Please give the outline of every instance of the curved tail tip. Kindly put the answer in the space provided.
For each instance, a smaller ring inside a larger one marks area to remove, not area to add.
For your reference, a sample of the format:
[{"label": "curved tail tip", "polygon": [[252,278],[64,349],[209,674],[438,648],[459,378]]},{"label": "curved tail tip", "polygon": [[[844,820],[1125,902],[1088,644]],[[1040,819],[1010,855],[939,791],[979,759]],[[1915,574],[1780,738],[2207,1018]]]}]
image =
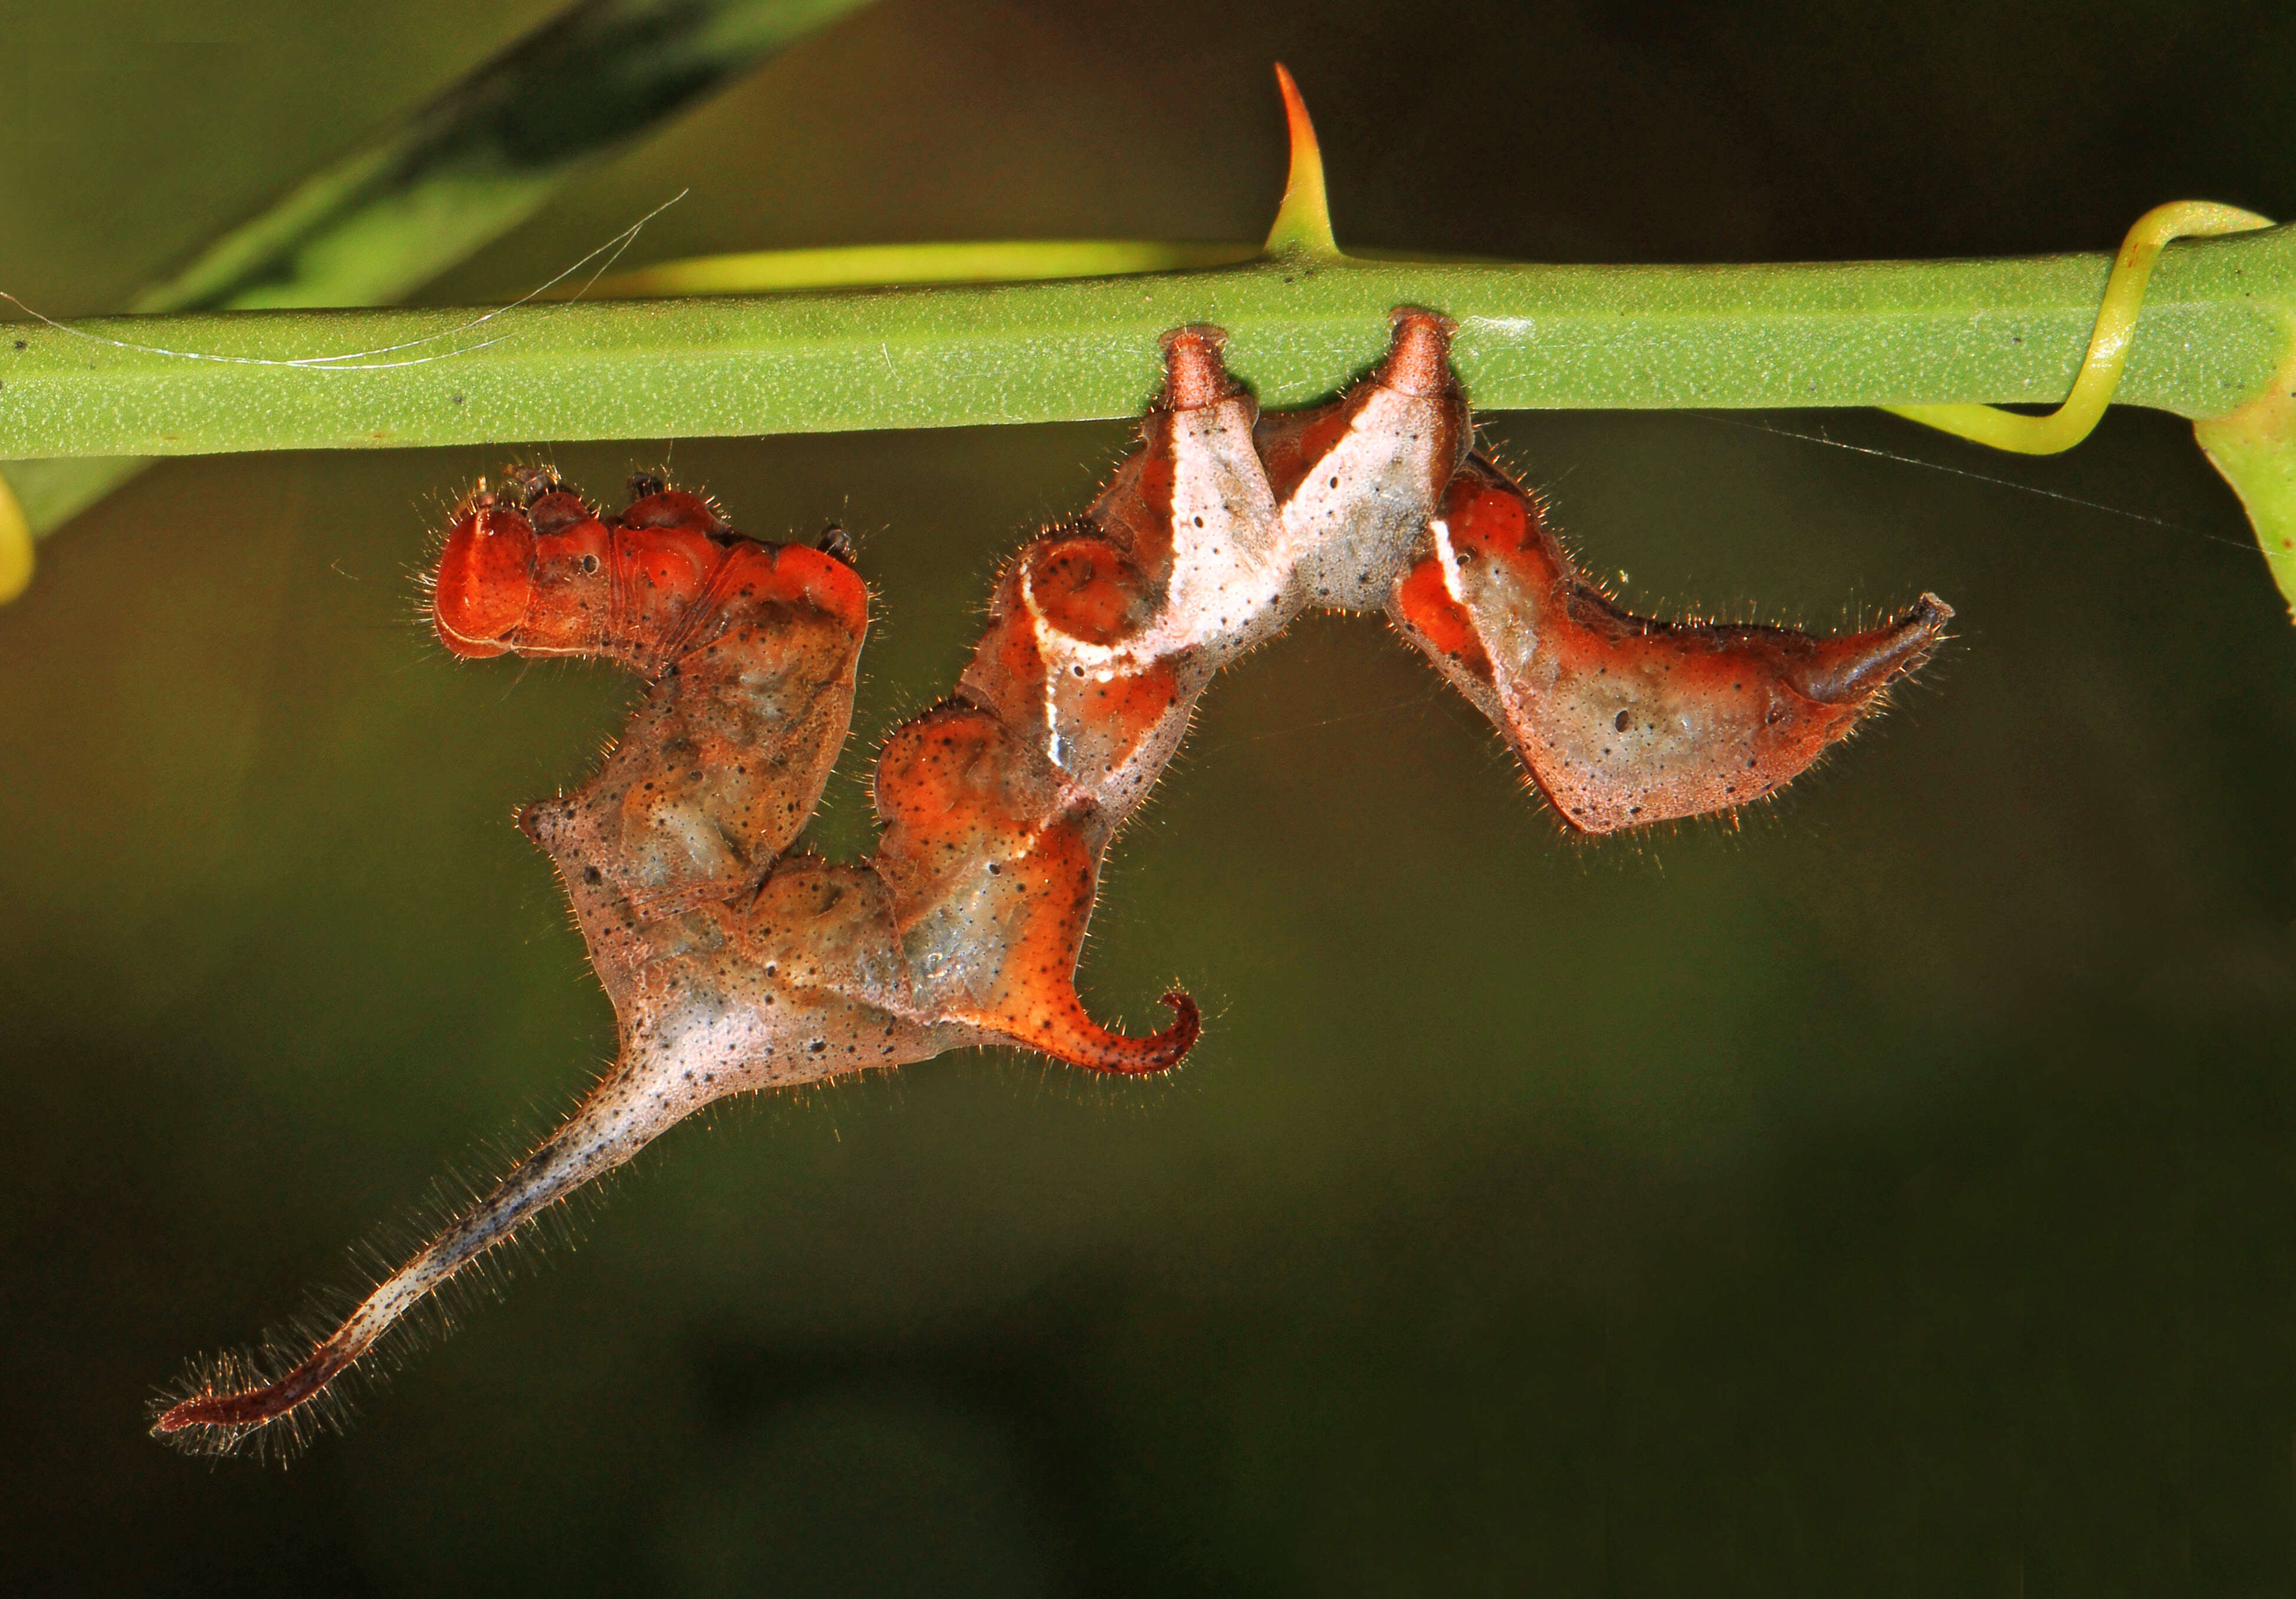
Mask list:
[{"label": "curved tail tip", "polygon": [[196,1428],[211,1426],[226,1427],[237,1424],[230,1416],[228,1407],[234,1396],[204,1395],[178,1402],[161,1412],[153,1419],[150,1431],[155,1436],[162,1437]]},{"label": "curved tail tip", "polygon": [[275,1382],[232,1392],[202,1391],[173,1404],[155,1416],[151,1430],[153,1436],[164,1439],[197,1429],[217,1429],[235,1432],[275,1421],[318,1395],[352,1361],[350,1357],[336,1350],[323,1348]]},{"label": "curved tail tip", "polygon": [[1143,1069],[1159,1072],[1175,1065],[1190,1052],[1201,1033],[1201,1008],[1186,991],[1175,989],[1160,996],[1160,1002],[1177,1014],[1171,1024],[1145,1041],[1146,1048],[1157,1056],[1156,1063]]},{"label": "curved tail tip", "polygon": [[1201,1032],[1201,1011],[1191,997],[1183,991],[1172,990],[1160,997],[1161,1002],[1176,1013],[1173,1022],[1161,1031],[1144,1038],[1134,1038],[1091,1026],[1091,1040],[1071,1040],[1068,1049],[1046,1041],[1032,1040],[1032,1045],[1075,1065],[1112,1075],[1138,1076],[1158,1074],[1177,1065],[1191,1050]]},{"label": "curved tail tip", "polygon": [[1876,652],[1874,665],[1882,682],[1920,666],[1939,641],[1944,629],[1956,614],[1953,608],[1933,593],[1925,592],[1905,613],[1882,631],[1884,647]]},{"label": "curved tail tip", "polygon": [[1789,681],[1809,698],[1827,705],[1867,701],[1895,681],[1921,667],[1934,649],[1955,611],[1933,593],[1926,593],[1895,619],[1869,632],[1824,641],[1816,657],[1789,673]]},{"label": "curved tail tip", "polygon": [[1941,628],[1956,616],[1955,608],[1933,593],[1924,591],[1901,621],[1901,625],[1917,625],[1932,632]]}]

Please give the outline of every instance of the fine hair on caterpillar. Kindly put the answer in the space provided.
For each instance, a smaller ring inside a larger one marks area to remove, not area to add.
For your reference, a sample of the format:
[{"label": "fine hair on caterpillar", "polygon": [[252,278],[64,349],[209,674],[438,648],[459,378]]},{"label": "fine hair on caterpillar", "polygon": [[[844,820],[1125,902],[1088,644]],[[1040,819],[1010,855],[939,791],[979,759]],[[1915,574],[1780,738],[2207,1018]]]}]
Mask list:
[{"label": "fine hair on caterpillar", "polygon": [[622,736],[583,787],[525,807],[517,823],[554,861],[619,1025],[616,1061],[559,1127],[288,1365],[217,1368],[159,1413],[154,1430],[231,1449],[295,1419],[438,1290],[690,1114],[733,1096],[803,1086],[979,1046],[1016,1047],[1098,1073],[1165,1073],[1188,1055],[1203,1024],[1196,1001],[1174,987],[1162,1028],[1137,1033],[1095,1020],[1074,984],[1108,847],[1173,761],[1211,679],[1309,609],[1378,613],[1490,722],[1566,828],[1599,836],[1704,814],[1734,814],[1802,772],[1933,651],[1952,611],[1928,594],[1879,627],[1826,638],[1767,624],[1668,622],[1635,615],[1579,571],[1515,479],[1474,449],[1466,398],[1447,362],[1452,323],[1434,312],[1402,309],[1382,365],[1327,405],[1267,413],[1226,372],[1218,330],[1190,326],[1165,336],[1165,381],[1097,499],[1028,543],[996,576],[983,634],[952,692],[901,722],[879,746],[871,795],[882,832],[873,854],[837,863],[797,847],[847,738],[870,600],[842,537],[776,545],[737,534],[707,498],[643,473],[611,516],[540,467],[516,468],[457,502],[430,594],[437,637],[456,657],[597,657],[623,665],[646,684]]},{"label": "fine hair on caterpillar", "polygon": [[[610,1171],[528,1213],[401,1306],[347,1359],[332,1366],[314,1361],[377,1292],[403,1274],[404,1264],[446,1244],[472,1212],[514,1179],[524,1161],[502,1161],[483,1151],[473,1168],[459,1163],[434,1179],[405,1220],[383,1227],[348,1250],[345,1279],[365,1284],[360,1289],[326,1283],[310,1291],[302,1308],[250,1345],[194,1358],[150,1406],[154,1437],[184,1452],[211,1456],[241,1456],[280,1465],[290,1463],[322,1433],[345,1431],[367,1395],[386,1384],[392,1373],[452,1331],[466,1313],[499,1298],[513,1277],[535,1271],[586,1236],[591,1212],[604,1203],[620,1171]],[[300,1396],[276,1414],[250,1419],[215,1396],[254,1391]]]},{"label": "fine hair on caterpillar", "polygon": [[439,1285],[381,1332],[357,1359],[280,1415],[252,1423],[225,1418],[171,1429],[158,1424],[161,1417],[206,1396],[271,1388],[288,1379],[411,1254],[432,1243],[499,1183],[499,1173],[512,1165],[488,1140],[472,1164],[458,1163],[431,1179],[405,1219],[384,1225],[348,1250],[343,1278],[310,1289],[302,1308],[251,1344],[194,1358],[149,1406],[155,1437],[183,1452],[210,1456],[238,1456],[283,1466],[324,1433],[346,1431],[366,1396],[384,1386],[396,1370],[451,1332],[466,1312],[499,1297],[512,1277],[532,1270],[584,1236],[590,1211],[607,1199],[611,1178],[567,1196],[576,1202],[539,1211],[523,1228]]}]

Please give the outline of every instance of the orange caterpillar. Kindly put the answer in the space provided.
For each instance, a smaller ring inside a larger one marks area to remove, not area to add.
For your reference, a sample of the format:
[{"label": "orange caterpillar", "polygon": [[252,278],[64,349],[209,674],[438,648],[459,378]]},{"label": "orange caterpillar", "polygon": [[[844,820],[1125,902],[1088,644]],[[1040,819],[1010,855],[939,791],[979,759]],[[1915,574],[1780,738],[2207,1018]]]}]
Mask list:
[{"label": "orange caterpillar", "polygon": [[847,865],[792,853],[847,733],[868,600],[840,537],[816,551],[734,534],[703,499],[640,479],[628,509],[607,521],[545,472],[512,473],[508,495],[479,491],[459,506],[435,577],[433,619],[453,653],[604,656],[644,674],[650,692],[598,773],[576,792],[526,808],[519,823],[554,860],[619,1024],[619,1060],[559,1130],[285,1372],[213,1372],[155,1418],[159,1434],[225,1449],[310,1414],[306,1407],[424,1296],[534,1216],[715,1099],[985,1045],[1019,1045],[1102,1073],[1158,1073],[1188,1053],[1201,1022],[1185,994],[1166,995],[1173,1023],[1144,1038],[1105,1028],[1085,1012],[1073,978],[1105,848],[1168,763],[1211,676],[1310,607],[1384,610],[1501,729],[1568,823],[1595,833],[1746,804],[1801,771],[1933,648],[1950,610],[1929,596],[1888,627],[1830,640],[1776,629],[1669,625],[1626,616],[1578,577],[1521,488],[1470,450],[1468,406],[1447,364],[1450,324],[1431,313],[1403,312],[1381,369],[1329,406],[1265,416],[1224,371],[1217,330],[1185,328],[1166,339],[1167,376],[1134,451],[1086,512],[1030,543],[1000,576],[988,629],[951,696],[896,730],[881,753],[873,794],[883,832],[875,855]]}]

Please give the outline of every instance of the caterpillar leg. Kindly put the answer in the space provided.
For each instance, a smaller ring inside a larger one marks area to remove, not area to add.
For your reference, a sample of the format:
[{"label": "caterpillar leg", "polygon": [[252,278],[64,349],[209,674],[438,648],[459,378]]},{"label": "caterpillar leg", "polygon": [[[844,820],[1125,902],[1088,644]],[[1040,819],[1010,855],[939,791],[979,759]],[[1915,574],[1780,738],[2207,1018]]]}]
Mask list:
[{"label": "caterpillar leg", "polygon": [[1581,578],[1542,522],[1537,503],[1492,463],[1474,456],[1453,479],[1418,556],[1396,580],[1389,608],[1397,624],[1504,731],[1547,797],[1570,826],[1595,834],[1731,808],[1761,798],[1798,775],[1878,705],[1882,691],[1927,659],[1953,611],[1930,594],[1883,628],[1827,639],[1775,627],[1674,624],[1636,617],[1620,609]]},{"label": "caterpillar leg", "polygon": [[1031,543],[1005,568],[992,600],[990,626],[961,679],[959,695],[993,714],[1061,774],[1062,780],[1096,802],[1095,852],[1145,796],[1183,739],[1194,703],[1222,664],[1282,627],[1296,608],[1291,572],[1278,549],[1277,510],[1251,438],[1257,404],[1230,379],[1219,358],[1220,333],[1190,327],[1166,338],[1167,382],[1142,423],[1142,440],[1084,515]]},{"label": "caterpillar leg", "polygon": [[1447,364],[1452,323],[1435,314],[1406,308],[1393,314],[1390,352],[1379,370],[1328,406],[1262,417],[1255,438],[1280,505],[1282,535],[1302,603],[1349,610],[1376,610],[1385,604],[1394,572],[1417,544],[1466,448],[1470,435],[1468,404]]}]

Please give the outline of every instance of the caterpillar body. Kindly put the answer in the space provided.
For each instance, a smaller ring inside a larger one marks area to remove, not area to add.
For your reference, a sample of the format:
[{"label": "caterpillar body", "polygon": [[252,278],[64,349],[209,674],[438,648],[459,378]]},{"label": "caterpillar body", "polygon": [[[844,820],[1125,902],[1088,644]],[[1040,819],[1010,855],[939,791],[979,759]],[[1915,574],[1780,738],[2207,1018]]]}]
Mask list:
[{"label": "caterpillar body", "polygon": [[1178,749],[1196,701],[1216,673],[1312,607],[1381,611],[1494,722],[1568,825],[1598,833],[1751,803],[1805,769],[1933,650],[1951,610],[1929,595],[1882,628],[1828,640],[1779,629],[1669,624],[1628,616],[1582,579],[1545,526],[1537,501],[1472,447],[1468,404],[1447,364],[1450,323],[1430,312],[1402,311],[1383,364],[1328,406],[1265,415],[1224,369],[1217,330],[1183,328],[1165,339],[1166,377],[1132,452],[1090,508],[1025,546],[998,578],[987,631],[950,696],[895,730],[880,753],[873,795],[883,831],[873,857],[841,864],[794,850],[848,731],[868,596],[840,538],[817,550],[742,537],[701,498],[642,479],[627,510],[607,520],[545,471],[522,472],[460,504],[437,569],[431,611],[439,637],[455,655],[591,655],[622,662],[650,683],[619,743],[583,787],[525,809],[519,823],[555,861],[619,1026],[618,1061],[558,1130],[373,1292],[303,1359],[265,1383],[199,1382],[155,1416],[154,1432],[181,1442],[226,1449],[297,1414],[425,1295],[532,1218],[713,1100],[984,1045],[1017,1045],[1100,1073],[1158,1073],[1179,1062],[1199,1036],[1198,1008],[1176,991],[1162,1031],[1131,1036],[1088,1016],[1073,980],[1105,850]]}]

